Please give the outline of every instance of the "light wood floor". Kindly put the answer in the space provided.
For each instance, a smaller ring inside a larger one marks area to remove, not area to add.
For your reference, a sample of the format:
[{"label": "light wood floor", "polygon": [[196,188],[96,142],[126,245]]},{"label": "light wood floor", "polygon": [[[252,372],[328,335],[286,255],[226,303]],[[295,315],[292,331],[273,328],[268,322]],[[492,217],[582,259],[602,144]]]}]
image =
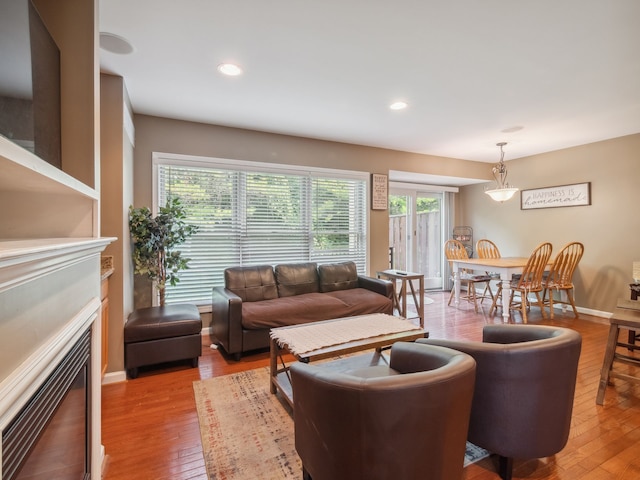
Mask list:
[{"label": "light wood floor", "polygon": [[[211,349],[209,338],[203,337],[203,354],[198,368],[189,368],[188,363],[179,363],[141,371],[138,379],[103,387],[102,405],[103,409],[102,440],[107,454],[103,476],[106,480],[169,479],[206,479],[201,443],[192,387],[193,381],[227,374],[268,365],[268,352],[245,356],[239,363],[224,357],[219,351]],[[569,314],[557,314],[554,320],[542,320],[539,309],[533,308],[528,323],[561,325],[579,330],[583,337],[570,439],[564,450],[553,457],[531,460],[515,460],[513,478],[579,480],[640,479],[640,385],[632,386],[617,379],[607,390],[604,406],[596,406],[595,399],[609,325],[604,319],[584,315],[577,321]],[[485,303],[482,314],[475,314],[472,307],[466,304],[457,309],[445,306],[449,293],[427,293],[435,302],[425,307],[426,326],[432,338],[462,338],[480,341],[483,324],[501,322],[501,317],[487,317],[489,306]],[[492,459],[486,459],[465,469],[465,480],[494,480],[499,478]]]}]

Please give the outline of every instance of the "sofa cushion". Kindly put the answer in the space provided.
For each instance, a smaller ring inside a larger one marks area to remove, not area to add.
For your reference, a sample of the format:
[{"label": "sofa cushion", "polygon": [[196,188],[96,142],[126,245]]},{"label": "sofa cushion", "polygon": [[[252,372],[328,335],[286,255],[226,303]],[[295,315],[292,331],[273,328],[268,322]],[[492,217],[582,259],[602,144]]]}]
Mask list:
[{"label": "sofa cushion", "polygon": [[225,287],[240,297],[243,302],[253,302],[278,298],[278,294],[275,277],[272,266],[268,265],[260,265],[256,266],[231,267],[224,270]]},{"label": "sofa cushion", "polygon": [[260,329],[291,325],[343,317],[346,310],[345,303],[340,299],[321,293],[311,293],[258,302],[242,302],[242,326],[246,329]]},{"label": "sofa cushion", "polygon": [[353,316],[374,313],[380,313],[393,314],[393,304],[391,299],[369,290],[362,288],[352,288],[354,289],[340,290],[323,294],[327,297],[332,297],[341,301],[344,305],[343,316]]},{"label": "sofa cushion", "polygon": [[299,324],[317,321],[374,313],[382,313],[393,314],[392,302],[389,298],[366,289],[360,288],[324,293],[312,293],[286,297],[260,302],[248,302],[242,304],[242,326],[246,329],[260,329]]},{"label": "sofa cushion", "polygon": [[317,264],[308,262],[307,263],[289,264],[283,264],[275,266],[275,274],[279,297],[285,297],[309,293],[315,293],[319,291]]},{"label": "sofa cushion", "polygon": [[358,276],[356,266],[354,262],[342,262],[344,263],[327,264],[318,266],[318,270],[321,292],[328,292],[356,288],[358,285]]}]

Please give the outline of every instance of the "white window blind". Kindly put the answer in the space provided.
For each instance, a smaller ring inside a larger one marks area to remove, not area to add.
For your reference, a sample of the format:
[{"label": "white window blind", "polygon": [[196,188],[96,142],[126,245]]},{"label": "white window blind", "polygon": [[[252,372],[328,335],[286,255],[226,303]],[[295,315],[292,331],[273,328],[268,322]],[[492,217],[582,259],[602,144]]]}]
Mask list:
[{"label": "white window blind", "polygon": [[227,164],[188,161],[166,158],[155,160],[157,184],[157,205],[164,205],[170,195],[179,197],[186,209],[188,222],[199,226],[199,232],[178,248],[190,259],[189,269],[180,273],[180,282],[175,286],[167,286],[167,303],[189,302],[199,304],[211,303],[211,287],[224,285],[223,270],[230,266],[308,262],[326,263],[351,260],[355,262],[360,273],[364,273],[366,266],[367,185],[366,174],[352,175],[321,171],[292,172],[291,167],[281,168],[270,164],[262,171],[255,165],[240,164],[237,168],[231,161]]}]

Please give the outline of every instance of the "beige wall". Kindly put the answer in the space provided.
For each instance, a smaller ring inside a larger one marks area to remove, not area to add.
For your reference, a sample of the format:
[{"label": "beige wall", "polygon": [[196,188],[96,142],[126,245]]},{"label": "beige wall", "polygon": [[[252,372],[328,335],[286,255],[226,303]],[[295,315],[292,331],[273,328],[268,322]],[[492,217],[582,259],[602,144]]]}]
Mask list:
[{"label": "beige wall", "polygon": [[[640,134],[515,160],[507,161],[510,180],[522,189],[592,181],[592,206],[521,211],[518,198],[503,204],[496,204],[483,193],[484,185],[463,187],[456,201],[456,224],[473,226],[475,239],[489,237],[497,241],[505,255],[528,255],[539,242],[550,240],[557,251],[568,241],[579,240],[585,244],[586,252],[576,276],[576,296],[578,306],[597,311],[610,312],[618,296],[627,296],[632,260],[640,260],[636,239],[640,234],[640,218],[628,215],[635,192],[634,183],[640,179]],[[489,179],[490,164],[424,155],[188,122],[142,115],[135,115],[136,145],[134,163],[134,206],[151,205],[151,152],[177,153],[233,159],[387,173],[390,169],[442,175]],[[370,211],[370,254],[369,273],[386,268],[388,259],[388,216],[386,211]],[[140,297],[138,287],[135,294],[148,303],[149,298]],[[136,307],[144,306],[136,297]]]},{"label": "beige wall", "polygon": [[[487,175],[486,164],[354,145],[195,123],[141,115],[135,115],[136,132],[135,169],[134,175],[135,185],[134,200],[136,206],[151,205],[152,197],[151,172],[151,156],[153,152],[175,153],[251,161],[301,165],[388,174],[390,169],[445,175],[452,175],[456,172],[466,172],[470,177]],[[370,254],[369,273],[388,268],[388,215],[386,211],[370,211]],[[137,290],[136,306],[141,306],[142,297]]]},{"label": "beige wall", "polygon": [[124,370],[124,343],[123,326],[133,308],[133,273],[128,222],[128,208],[133,200],[133,146],[124,128],[123,121],[127,112],[126,107],[127,101],[126,90],[122,77],[101,74],[101,236],[118,238],[105,249],[104,254],[113,256],[114,272],[109,278],[109,298],[108,359],[107,372],[118,372]]},{"label": "beige wall", "polygon": [[475,240],[485,237],[496,241],[503,256],[526,256],[541,242],[550,241],[556,253],[569,241],[581,241],[585,246],[585,253],[574,278],[576,289],[576,303],[579,307],[611,313],[618,297],[629,298],[632,262],[640,260],[640,216],[635,213],[633,207],[640,179],[640,134],[615,139],[523,158],[507,162],[510,182],[522,189],[538,188],[575,183],[591,182],[592,205],[588,206],[527,210],[521,210],[519,196],[503,204],[496,203],[483,193],[483,184],[461,188],[458,206],[458,224],[472,226]]},{"label": "beige wall", "polygon": [[[135,114],[136,142],[134,162],[134,206],[151,205],[152,197],[151,170],[151,156],[153,152],[174,153],[250,161],[300,165],[388,174],[390,170],[399,170],[440,175],[459,175],[463,172],[474,178],[488,177],[489,173],[486,164],[354,145],[203,124]],[[386,211],[370,211],[369,238],[369,257],[368,274],[373,275],[376,271],[388,268],[389,254],[389,218]],[[151,305],[151,289],[148,282],[137,277],[135,290],[134,307],[139,308]],[[203,323],[206,328],[211,322],[211,314],[202,314]]]},{"label": "beige wall", "polygon": [[36,6],[61,51],[60,61],[61,65],[62,139],[62,169],[91,188],[99,189],[99,170],[96,162],[90,162],[86,159],[99,159],[99,112],[98,37],[97,20],[98,10],[96,1],[76,0],[57,1],[37,0]]}]

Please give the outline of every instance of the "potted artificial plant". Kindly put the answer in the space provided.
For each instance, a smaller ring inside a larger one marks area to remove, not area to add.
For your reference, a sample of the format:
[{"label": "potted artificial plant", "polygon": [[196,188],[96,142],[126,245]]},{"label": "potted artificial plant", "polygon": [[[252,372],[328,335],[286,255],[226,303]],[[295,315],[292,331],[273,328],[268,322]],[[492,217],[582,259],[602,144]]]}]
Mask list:
[{"label": "potted artificial plant", "polygon": [[180,251],[175,249],[197,231],[199,227],[185,223],[186,214],[183,206],[177,197],[167,199],[166,206],[160,208],[159,212],[154,218],[148,207],[134,208],[130,205],[129,212],[129,224],[133,247],[134,273],[146,276],[154,282],[158,293],[160,307],[165,305],[165,289],[167,284],[174,286],[179,282],[178,275],[180,271],[188,268],[189,259],[182,256]]}]

